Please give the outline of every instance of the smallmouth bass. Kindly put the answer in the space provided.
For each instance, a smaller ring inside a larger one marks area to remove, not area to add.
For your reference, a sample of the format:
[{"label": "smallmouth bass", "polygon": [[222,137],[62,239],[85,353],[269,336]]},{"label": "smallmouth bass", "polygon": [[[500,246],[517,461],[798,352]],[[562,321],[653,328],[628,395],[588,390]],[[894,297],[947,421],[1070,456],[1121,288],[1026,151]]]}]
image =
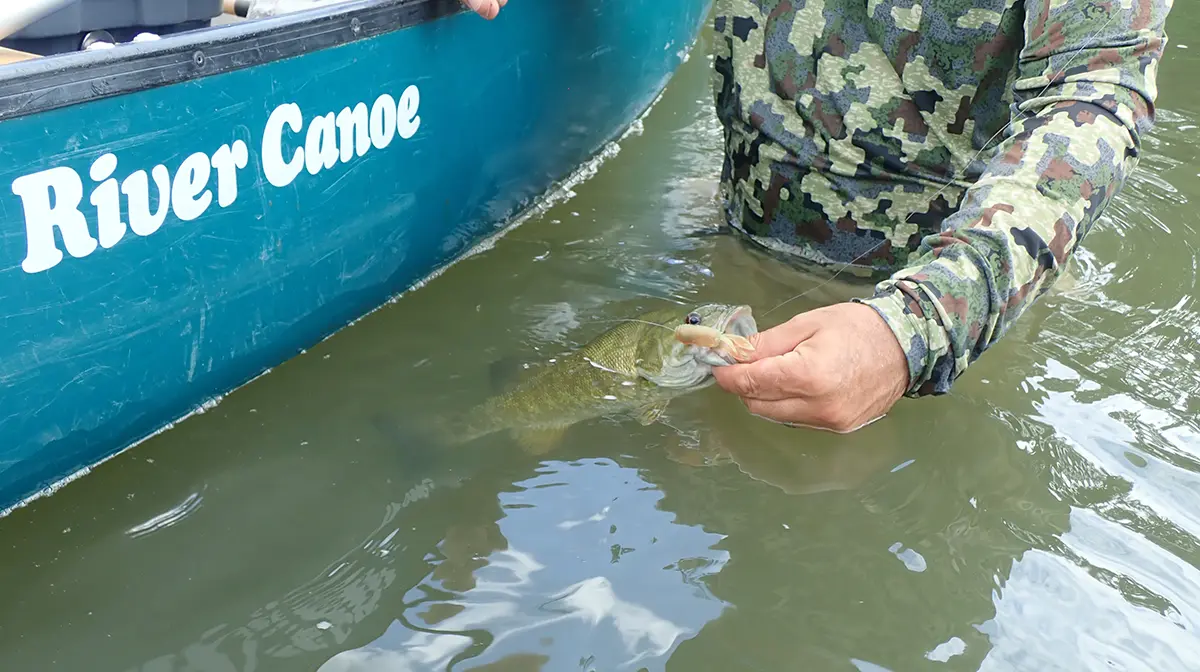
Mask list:
[{"label": "smallmouth bass", "polygon": [[452,445],[462,444],[499,431],[508,430],[527,451],[540,455],[555,448],[570,425],[598,417],[632,416],[645,426],[659,420],[671,400],[713,384],[712,367],[732,364],[745,354],[746,338],[758,332],[749,305],[713,304],[660,308],[621,322],[569,355],[531,371],[509,389],[452,418],[441,421],[439,432]]}]

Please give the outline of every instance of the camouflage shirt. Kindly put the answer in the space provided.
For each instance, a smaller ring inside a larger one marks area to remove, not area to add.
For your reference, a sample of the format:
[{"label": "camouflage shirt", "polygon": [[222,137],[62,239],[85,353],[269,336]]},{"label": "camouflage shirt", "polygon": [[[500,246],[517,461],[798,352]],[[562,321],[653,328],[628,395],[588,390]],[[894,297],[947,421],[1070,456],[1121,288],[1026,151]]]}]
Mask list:
[{"label": "camouflage shirt", "polygon": [[715,0],[716,46],[714,84],[717,113],[726,130],[722,185],[730,224],[761,243],[821,264],[850,264],[859,271],[889,275],[864,302],[878,310],[907,352],[911,396],[942,392],[1046,290],[1138,161],[1141,136],[1153,122],[1157,67],[1165,44],[1164,22],[1174,0]]}]

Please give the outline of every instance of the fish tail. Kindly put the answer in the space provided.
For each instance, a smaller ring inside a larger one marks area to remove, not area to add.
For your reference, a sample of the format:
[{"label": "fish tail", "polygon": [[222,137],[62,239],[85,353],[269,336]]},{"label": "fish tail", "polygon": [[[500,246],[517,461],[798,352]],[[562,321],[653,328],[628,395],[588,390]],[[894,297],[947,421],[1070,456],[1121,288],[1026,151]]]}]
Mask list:
[{"label": "fish tail", "polygon": [[411,417],[403,418],[384,413],[376,413],[370,420],[381,438],[387,443],[391,444],[398,453],[404,456],[406,464],[415,468],[432,466],[439,458],[439,454],[443,452],[455,442],[439,421],[426,419],[418,420]]}]

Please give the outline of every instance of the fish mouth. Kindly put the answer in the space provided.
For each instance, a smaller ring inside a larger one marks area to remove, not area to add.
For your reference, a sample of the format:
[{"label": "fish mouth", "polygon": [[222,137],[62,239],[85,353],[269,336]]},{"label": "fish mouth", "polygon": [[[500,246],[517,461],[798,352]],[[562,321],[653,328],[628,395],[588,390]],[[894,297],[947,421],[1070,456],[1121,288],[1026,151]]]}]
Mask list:
[{"label": "fish mouth", "polygon": [[757,325],[749,306],[738,306],[729,314],[717,328],[724,333],[740,336],[748,338],[757,333]]},{"label": "fish mouth", "polygon": [[[672,340],[671,350],[664,358],[662,368],[652,373],[643,371],[642,376],[661,387],[678,389],[704,386],[713,382],[711,375],[713,367],[730,365],[736,363],[732,355],[721,350]],[[724,334],[734,335],[748,338],[757,333],[757,326],[749,306],[726,307],[715,316],[710,318],[708,326]]]},{"label": "fish mouth", "polygon": [[[757,325],[749,306],[737,306],[730,311],[717,322],[715,328],[725,334],[734,335],[749,338],[758,332]],[[730,353],[711,349],[693,346],[693,356],[698,362],[712,366],[726,366],[738,363]]]}]

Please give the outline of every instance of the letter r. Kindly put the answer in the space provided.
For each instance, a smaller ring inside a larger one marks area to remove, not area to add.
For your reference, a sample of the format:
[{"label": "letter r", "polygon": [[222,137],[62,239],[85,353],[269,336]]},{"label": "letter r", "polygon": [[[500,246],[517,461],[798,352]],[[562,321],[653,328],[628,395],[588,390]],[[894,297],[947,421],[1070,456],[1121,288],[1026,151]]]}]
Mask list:
[{"label": "letter r", "polygon": [[[27,233],[27,255],[21,266],[28,273],[37,273],[53,267],[62,260],[63,254],[56,245],[53,229],[57,226],[62,235],[66,250],[75,258],[85,257],[96,249],[98,243],[89,232],[86,219],[78,207],[83,195],[83,183],[75,170],[65,167],[58,167],[15,178],[11,191],[22,199]],[[54,203],[51,202],[51,189],[54,193]]]}]

